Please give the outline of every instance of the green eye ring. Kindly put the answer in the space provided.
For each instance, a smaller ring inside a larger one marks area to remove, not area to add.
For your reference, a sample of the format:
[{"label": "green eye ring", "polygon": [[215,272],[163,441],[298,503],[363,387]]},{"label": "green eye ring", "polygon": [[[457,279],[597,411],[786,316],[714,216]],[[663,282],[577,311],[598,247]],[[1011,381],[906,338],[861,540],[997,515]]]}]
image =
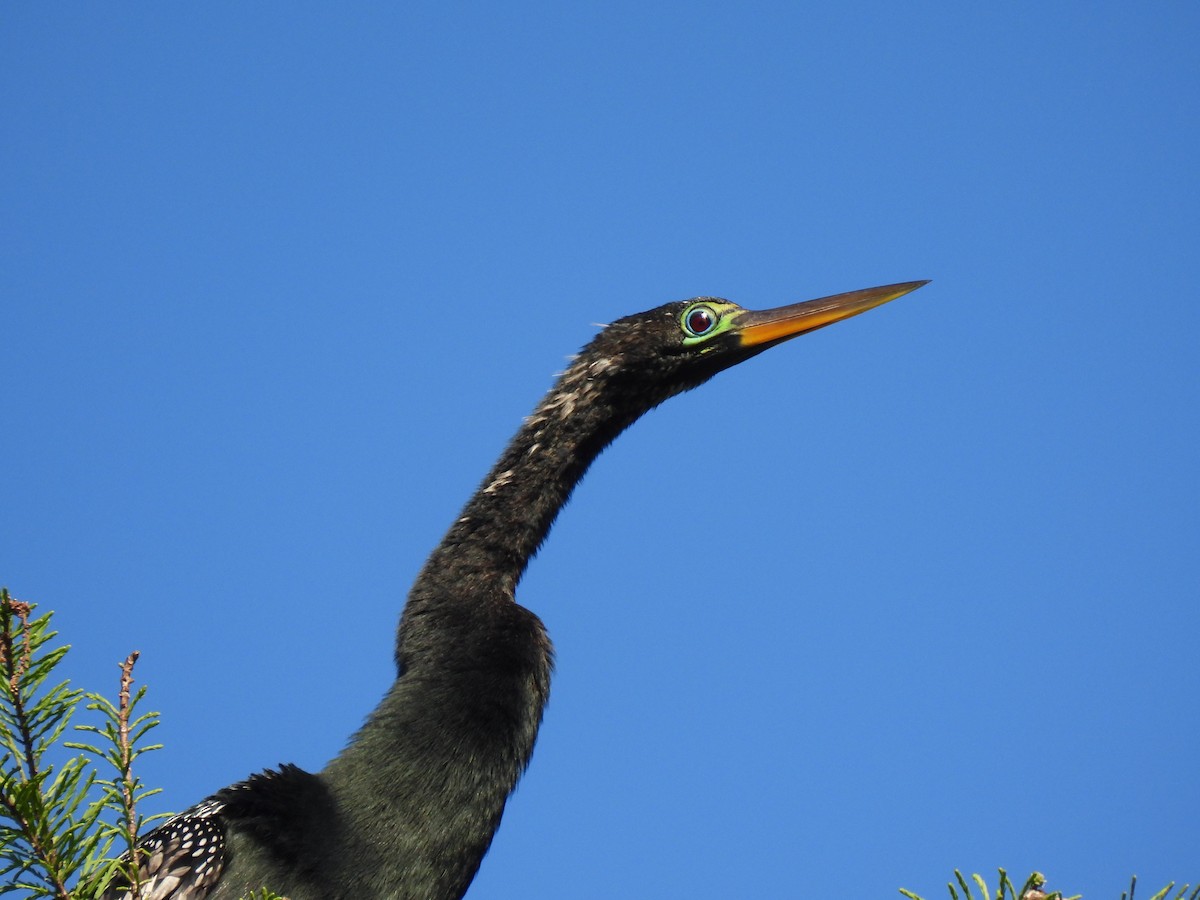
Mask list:
[{"label": "green eye ring", "polygon": [[712,333],[716,328],[720,320],[718,312],[711,306],[701,303],[690,307],[682,314],[681,323],[685,332],[691,337],[702,337]]},{"label": "green eye ring", "polygon": [[706,299],[689,304],[681,313],[679,319],[679,326],[683,334],[683,346],[692,346],[705,342],[731,328],[741,309],[734,304],[710,299]]}]

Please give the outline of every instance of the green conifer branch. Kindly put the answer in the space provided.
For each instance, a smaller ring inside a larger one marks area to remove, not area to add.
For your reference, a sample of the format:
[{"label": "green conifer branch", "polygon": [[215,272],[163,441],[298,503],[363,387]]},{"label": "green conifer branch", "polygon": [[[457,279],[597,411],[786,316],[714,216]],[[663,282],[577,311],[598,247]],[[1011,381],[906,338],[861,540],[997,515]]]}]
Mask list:
[{"label": "green conifer branch", "polygon": [[[1020,890],[1016,890],[1005,869],[1000,867],[998,887],[994,895],[994,900],[1081,900],[1082,895],[1077,894],[1066,898],[1061,891],[1045,892],[1041,889],[1046,885],[1046,877],[1040,872],[1033,872]],[[947,888],[952,900],[988,900],[993,897],[983,877],[978,874],[971,875],[971,879],[981,892],[977,899],[962,871],[955,869],[953,881],[947,883]],[[1200,900],[1200,883],[1188,893],[1191,886],[1186,883],[1171,900]],[[1149,900],[1168,900],[1168,895],[1177,885],[1172,881]],[[1121,900],[1133,900],[1137,878],[1133,876],[1129,890],[1121,894]],[[899,893],[910,900],[925,900],[921,896],[908,889],[900,888]]]}]

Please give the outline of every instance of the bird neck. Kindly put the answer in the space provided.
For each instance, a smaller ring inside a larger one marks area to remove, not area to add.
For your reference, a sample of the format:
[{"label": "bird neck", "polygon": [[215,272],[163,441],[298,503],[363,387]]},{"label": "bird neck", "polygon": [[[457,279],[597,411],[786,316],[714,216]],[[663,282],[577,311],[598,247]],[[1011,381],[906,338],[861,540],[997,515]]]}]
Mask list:
[{"label": "bird neck", "polygon": [[618,362],[588,347],[574,361],[524,423],[428,561],[413,590],[416,597],[424,588],[468,583],[475,578],[485,578],[510,598],[528,563],[546,537],[558,513],[597,455],[618,435],[653,404],[631,399],[619,376]]}]

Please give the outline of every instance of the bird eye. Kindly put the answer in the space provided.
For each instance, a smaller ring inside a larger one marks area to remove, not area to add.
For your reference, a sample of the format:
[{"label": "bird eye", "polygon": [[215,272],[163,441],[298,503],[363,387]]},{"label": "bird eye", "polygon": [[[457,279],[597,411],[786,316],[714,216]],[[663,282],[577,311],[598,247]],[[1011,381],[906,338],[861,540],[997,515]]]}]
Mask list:
[{"label": "bird eye", "polygon": [[683,323],[686,330],[693,336],[702,336],[711,332],[717,323],[717,316],[714,310],[707,306],[696,306],[686,312]]}]

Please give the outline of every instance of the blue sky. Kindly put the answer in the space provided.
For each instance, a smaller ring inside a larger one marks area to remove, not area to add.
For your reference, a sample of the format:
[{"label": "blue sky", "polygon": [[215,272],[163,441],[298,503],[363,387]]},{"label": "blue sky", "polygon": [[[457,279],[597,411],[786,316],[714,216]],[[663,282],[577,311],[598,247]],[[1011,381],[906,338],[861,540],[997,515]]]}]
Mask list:
[{"label": "blue sky", "polygon": [[1146,884],[1199,879],[1200,520],[1198,307],[1200,62],[1195,4],[613,4],[269,4],[6,6],[0,14],[1,216],[0,583],[56,612],[78,683],[109,690],[125,652],[136,647],[166,748],[146,761],[145,778],[166,788],[156,809],[179,809],[252,771],[287,760],[315,770],[337,751],[390,682],[393,629],[409,582],[516,426],[599,321],[705,293],[760,308],[887,282],[933,278],[921,292],[768,353],[650,414],[599,459],[523,582],[518,597],[549,625],[559,666],[540,742],[470,898],[892,896],[900,885],[937,897],[952,868],[1048,872],[1052,887],[1115,898],[1133,872]]}]

